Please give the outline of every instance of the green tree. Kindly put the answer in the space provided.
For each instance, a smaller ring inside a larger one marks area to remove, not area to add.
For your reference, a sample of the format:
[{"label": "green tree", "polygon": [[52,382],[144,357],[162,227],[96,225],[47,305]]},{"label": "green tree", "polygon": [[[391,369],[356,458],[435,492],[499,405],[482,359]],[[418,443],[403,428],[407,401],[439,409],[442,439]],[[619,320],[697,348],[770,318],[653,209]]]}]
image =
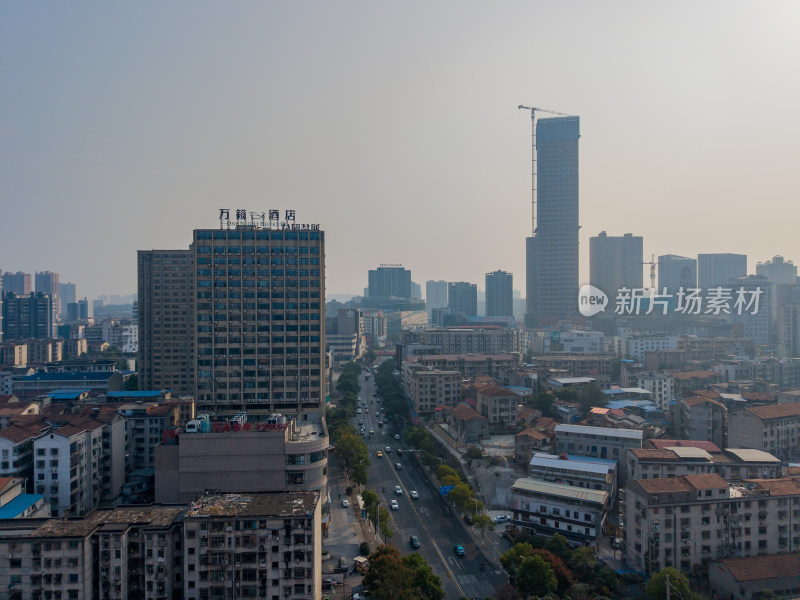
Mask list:
[{"label": "green tree", "polygon": [[483,452],[481,448],[477,446],[471,446],[464,455],[465,458],[470,460],[479,459],[483,458]]},{"label": "green tree", "polygon": [[367,466],[370,464],[369,460],[368,449],[362,438],[353,432],[345,432],[340,438],[336,448],[337,454],[345,464],[348,470],[354,465],[363,461]]},{"label": "green tree", "polygon": [[485,531],[488,527],[491,531],[495,529],[496,524],[492,518],[488,515],[484,514],[478,514],[472,517],[472,524],[480,530],[482,538],[483,540]]},{"label": "green tree", "polygon": [[441,584],[441,579],[435,574],[430,566],[420,554],[413,553],[402,558],[403,565],[407,568],[410,573],[410,579],[409,583],[414,598],[420,598],[426,600],[441,600],[444,596],[444,591]]},{"label": "green tree", "polygon": [[360,486],[366,485],[368,478],[368,474],[367,465],[362,462],[360,462],[352,466],[350,470],[350,479],[354,482]]},{"label": "green tree", "polygon": [[529,403],[531,407],[539,410],[544,417],[556,418],[556,413],[555,396],[549,392],[541,392],[533,397]]},{"label": "green tree", "polygon": [[379,509],[379,521],[380,533],[384,536],[384,540],[390,539],[393,537],[394,533],[389,523],[389,513],[387,509],[382,505]]},{"label": "green tree", "polygon": [[446,465],[441,465],[437,470],[436,475],[439,480],[443,481],[445,477],[455,477],[459,481],[461,481],[461,478],[456,470]]},{"label": "green tree", "polygon": [[138,391],[138,374],[134,374],[129,377],[125,382],[123,388],[124,386],[124,391]]},{"label": "green tree", "polygon": [[574,550],[569,557],[566,564],[580,581],[588,583],[592,580],[594,569],[599,563],[594,551],[591,547],[583,546]]},{"label": "green tree", "polygon": [[[468,503],[472,501],[472,492],[467,484],[459,482],[460,483],[455,484],[453,488],[447,495],[448,501],[452,502],[454,506],[463,512],[467,506]],[[444,485],[450,485],[449,483]]]},{"label": "green tree", "polygon": [[500,559],[503,567],[512,581],[515,579],[518,567],[524,557],[532,555],[533,550],[533,546],[525,541],[521,543],[517,543],[510,549],[502,555]]},{"label": "green tree", "polygon": [[374,362],[377,356],[376,352],[372,349],[370,349],[370,350],[366,352],[363,358],[365,364],[368,365],[372,365]]},{"label": "green tree", "polygon": [[692,598],[692,594],[689,583],[688,578],[674,567],[666,567],[649,578],[645,590],[648,597],[652,600],[662,600],[666,599],[666,582],[668,577],[671,592],[670,598],[682,598],[685,600]]},{"label": "green tree", "polygon": [[534,595],[540,596],[548,593],[555,592],[558,587],[558,582],[553,569],[541,556],[537,555],[524,557],[520,563],[516,573],[516,584],[522,595],[526,597]]},{"label": "green tree", "polygon": [[570,555],[570,549],[566,538],[560,534],[556,534],[548,539],[544,546],[544,549],[549,551],[554,555],[562,560],[567,560]]},{"label": "green tree", "polygon": [[608,397],[597,384],[593,383],[584,387],[578,395],[578,401],[584,413],[588,412],[593,407],[605,407],[608,403]]}]

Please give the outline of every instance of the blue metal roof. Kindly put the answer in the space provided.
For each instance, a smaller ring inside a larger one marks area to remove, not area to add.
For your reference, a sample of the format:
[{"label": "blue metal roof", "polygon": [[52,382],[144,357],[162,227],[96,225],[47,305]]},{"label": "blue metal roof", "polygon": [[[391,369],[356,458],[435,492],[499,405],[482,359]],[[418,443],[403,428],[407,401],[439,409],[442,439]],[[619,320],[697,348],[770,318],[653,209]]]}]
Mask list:
[{"label": "blue metal roof", "polygon": [[568,459],[572,461],[592,462],[600,464],[617,465],[618,460],[612,459],[605,459],[597,457],[592,457],[580,455],[567,454]]},{"label": "blue metal roof", "polygon": [[116,392],[107,392],[105,397],[112,398],[153,398],[161,396],[164,393],[161,391],[120,391]]},{"label": "blue metal roof", "polygon": [[50,394],[71,394],[71,395],[83,393],[92,391],[90,388],[59,388],[50,391]]},{"label": "blue metal roof", "polygon": [[63,391],[55,392],[51,392],[47,395],[53,400],[73,400],[77,399],[84,393],[85,393],[91,390],[80,389],[76,389],[77,390],[69,392]]},{"label": "blue metal roof", "polygon": [[11,519],[15,518],[44,497],[38,494],[20,494],[9,502],[0,508],[0,519]]},{"label": "blue metal roof", "polygon": [[115,374],[112,372],[69,372],[65,373],[38,373],[22,377],[18,380],[23,382],[38,381],[71,381],[75,380],[98,381],[105,381]]}]

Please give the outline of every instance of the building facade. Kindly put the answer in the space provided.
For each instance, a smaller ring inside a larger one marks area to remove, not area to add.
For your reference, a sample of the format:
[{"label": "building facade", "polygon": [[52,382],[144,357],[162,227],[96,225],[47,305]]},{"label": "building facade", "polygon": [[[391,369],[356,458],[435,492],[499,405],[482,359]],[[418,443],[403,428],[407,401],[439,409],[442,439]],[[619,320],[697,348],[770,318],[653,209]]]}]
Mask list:
[{"label": "building facade", "polygon": [[232,414],[241,411],[265,416],[275,412],[302,414],[323,412],[325,399],[325,285],[324,232],[317,230],[285,230],[238,224],[233,228],[195,230],[192,248],[195,271],[195,339],[196,377],[195,396],[199,411]]},{"label": "building facade", "polygon": [[560,424],[555,428],[556,440],[556,452],[574,455],[616,460],[618,461],[618,476],[622,484],[627,477],[627,471],[625,457],[628,449],[642,447],[643,431],[631,429],[613,429],[580,425]]},{"label": "building facade", "polygon": [[485,274],[486,304],[486,316],[504,316],[513,317],[513,274],[499,270]]},{"label": "building facade", "polygon": [[536,145],[535,150],[537,168],[536,179],[536,228],[526,242],[526,326],[536,326],[539,319],[562,319],[577,313],[577,298],[579,279],[579,168],[578,142],[580,135],[579,117],[541,118],[535,124]]},{"label": "building facade", "polygon": [[438,406],[456,407],[461,400],[461,386],[462,374],[456,370],[440,370],[417,363],[404,363],[402,369],[402,376],[404,392],[410,400],[414,411],[419,414],[432,414]]},{"label": "building facade", "polygon": [[516,528],[548,538],[560,533],[571,546],[593,545],[602,534],[606,516],[608,494],[603,491],[577,488],[568,485],[553,483],[527,478],[520,478],[512,486],[511,491],[513,506],[512,525]]},{"label": "building facade", "polygon": [[138,373],[140,390],[170,390],[176,394],[193,394],[195,390],[194,320],[194,272],[192,251],[187,250],[139,250],[138,255]]},{"label": "building facade", "polygon": [[747,256],[742,254],[724,253],[715,254],[698,254],[698,287],[703,290],[719,287],[726,287],[731,279],[747,276]]},{"label": "building facade", "polygon": [[627,233],[622,236],[608,236],[604,230],[598,236],[590,238],[590,283],[602,290],[611,298],[616,298],[618,291],[623,288],[636,289],[643,287],[642,269],[643,265],[643,238]]},{"label": "building facade", "polygon": [[664,479],[630,480],[627,485],[625,531],[626,559],[630,566],[649,575],[669,566],[688,572],[694,567],[704,565],[712,560],[728,557],[737,558],[797,551],[800,546],[800,531],[795,526],[800,518],[800,478],[749,480],[739,483],[727,483],[717,474],[682,476]]},{"label": "building facade", "polygon": [[675,294],[682,288],[685,290],[697,288],[697,260],[692,258],[683,257],[675,255],[662,255],[658,257],[658,289],[662,291],[666,288],[667,293]]},{"label": "building facade", "polygon": [[367,293],[368,297],[387,297],[412,298],[411,271],[399,265],[382,265],[375,269],[368,272],[368,284]]},{"label": "building facade", "polygon": [[466,282],[450,282],[448,285],[448,312],[455,315],[477,316],[477,285]]},{"label": "building facade", "polygon": [[6,294],[2,303],[4,340],[16,340],[29,338],[42,339],[53,339],[53,315],[52,306],[53,298],[48,294],[36,292],[24,295]]}]

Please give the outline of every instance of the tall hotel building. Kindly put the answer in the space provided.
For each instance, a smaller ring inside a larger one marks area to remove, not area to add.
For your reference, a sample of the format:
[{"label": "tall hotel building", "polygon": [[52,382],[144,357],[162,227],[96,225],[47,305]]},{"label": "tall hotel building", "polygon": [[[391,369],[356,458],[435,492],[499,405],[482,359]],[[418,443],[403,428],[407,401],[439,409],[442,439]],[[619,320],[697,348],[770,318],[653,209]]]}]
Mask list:
[{"label": "tall hotel building", "polygon": [[580,134],[579,117],[538,118],[535,123],[536,201],[536,224],[532,236],[526,239],[526,326],[546,325],[577,314],[577,298],[579,286],[579,156],[578,145]]},{"label": "tall hotel building", "polygon": [[[171,252],[182,256],[187,281],[191,282],[191,296],[174,303],[166,297],[157,297],[155,286],[142,286],[145,281],[140,252],[139,297],[141,371],[153,371],[153,379],[142,378],[147,389],[176,388],[181,382],[170,384],[171,374],[164,370],[167,359],[188,360],[193,380],[190,392],[194,395],[198,411],[224,416],[246,410],[253,420],[274,413],[298,416],[323,412],[325,397],[324,234],[318,227],[277,221],[221,220],[221,228],[194,230],[192,246],[184,260],[183,251]],[[164,325],[175,328],[175,337],[180,338],[185,354],[175,357],[164,344],[170,336]],[[188,305],[191,340],[185,339],[180,320]],[[145,320],[148,309],[154,315],[160,310],[161,322]],[[161,368],[161,380],[154,377]]]}]

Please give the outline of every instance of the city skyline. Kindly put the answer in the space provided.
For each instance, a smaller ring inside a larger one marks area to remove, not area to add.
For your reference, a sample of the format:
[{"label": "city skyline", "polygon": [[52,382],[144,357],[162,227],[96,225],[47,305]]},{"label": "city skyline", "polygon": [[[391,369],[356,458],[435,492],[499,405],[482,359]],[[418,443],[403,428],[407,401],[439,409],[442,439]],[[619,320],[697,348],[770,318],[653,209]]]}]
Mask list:
[{"label": "city skyline", "polygon": [[[355,2],[335,7],[255,6],[237,9],[197,3],[189,17],[180,6],[113,7],[84,2],[72,5],[7,5],[2,12],[9,31],[2,39],[0,73],[7,92],[0,101],[5,215],[0,240],[1,269],[31,273],[49,269],[78,284],[82,297],[135,291],[137,249],[188,246],[190,238],[173,232],[213,226],[220,206],[258,210],[295,208],[299,219],[318,221],[328,234],[328,289],[333,293],[360,293],[375,262],[401,262],[414,271],[415,280],[481,281],[483,273],[499,268],[522,277],[530,218],[530,122],[516,106],[525,103],[582,116],[580,281],[588,281],[589,238],[603,231],[644,236],[644,255],[746,252],[750,266],[778,255],[797,261],[792,225],[800,182],[796,173],[799,81],[785,74],[798,71],[800,12],[794,3],[654,6],[624,4],[565,6],[459,4],[456,19],[450,6],[370,7]],[[741,219],[755,205],[763,215]],[[92,230],[91,244],[74,236]],[[35,217],[36,228],[21,226]]]}]

